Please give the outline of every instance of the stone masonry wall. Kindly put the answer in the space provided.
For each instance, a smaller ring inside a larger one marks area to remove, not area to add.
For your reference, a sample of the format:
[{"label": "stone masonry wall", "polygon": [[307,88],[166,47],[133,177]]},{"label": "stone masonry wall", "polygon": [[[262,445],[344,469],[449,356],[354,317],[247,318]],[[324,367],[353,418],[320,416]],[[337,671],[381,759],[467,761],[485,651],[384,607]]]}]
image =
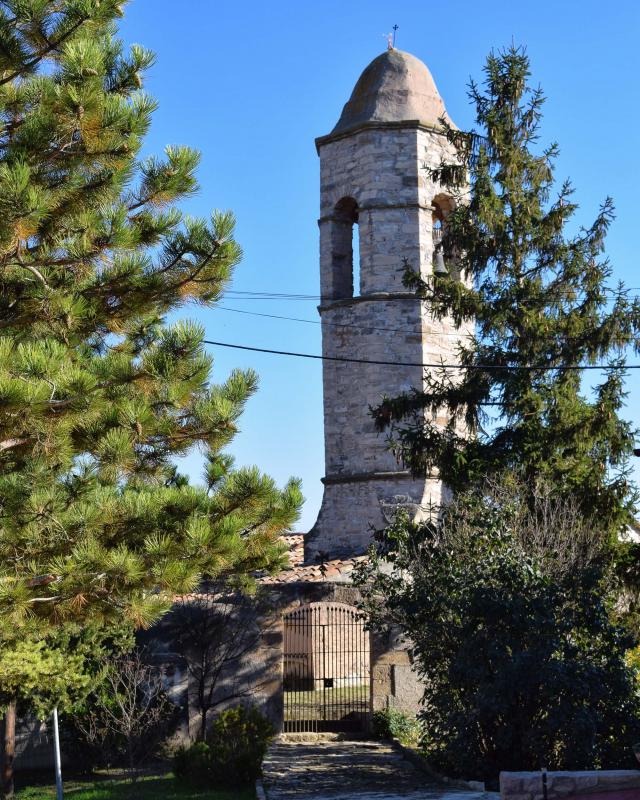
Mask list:
[{"label": "stone masonry wall", "polygon": [[[243,697],[230,699],[216,708],[211,717],[226,707],[235,705],[239,702],[251,702],[270,718],[277,730],[281,730],[283,722],[283,678],[284,614],[308,604],[318,602],[340,603],[355,607],[360,597],[358,589],[349,584],[328,582],[298,583],[269,587],[268,611],[254,621],[261,631],[258,646],[250,652],[226,674],[222,675],[217,688],[218,696],[223,697],[245,686],[246,692]],[[405,643],[398,636],[371,635],[371,705],[373,710],[392,707],[413,713],[417,710],[420,691],[415,676],[411,673]],[[185,714],[179,735],[184,739],[196,737],[199,727],[198,707],[195,684],[189,677],[186,669],[180,671],[180,685],[175,687],[183,694],[181,704]],[[145,643],[154,656],[156,663],[176,663],[175,655],[171,653],[171,642],[164,637],[163,626],[159,625],[145,636]]]},{"label": "stone masonry wall", "polygon": [[[373,531],[382,529],[391,519],[398,506],[409,510],[416,520],[428,515],[430,507],[439,505],[445,499],[441,482],[437,478],[413,480],[410,476],[401,474],[392,479],[374,479],[325,485],[322,505],[316,525],[305,541],[305,551],[308,560],[321,560],[329,555],[333,558],[345,558],[356,552],[365,552],[371,541]],[[317,535],[324,531],[330,532],[330,537]]]}]

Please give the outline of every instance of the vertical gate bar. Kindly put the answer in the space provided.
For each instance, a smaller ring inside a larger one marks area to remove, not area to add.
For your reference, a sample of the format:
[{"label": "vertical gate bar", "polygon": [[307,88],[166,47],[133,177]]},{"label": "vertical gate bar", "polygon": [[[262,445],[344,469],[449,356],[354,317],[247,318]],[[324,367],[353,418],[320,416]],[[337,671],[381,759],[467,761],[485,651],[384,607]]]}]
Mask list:
[{"label": "vertical gate bar", "polygon": [[298,646],[300,653],[298,660],[298,678],[296,686],[297,691],[296,698],[296,732],[300,732],[302,728],[301,696],[300,691],[304,684],[304,680],[307,642],[306,643],[305,618],[303,609],[299,609],[298,614],[298,631],[297,636]]},{"label": "vertical gate bar", "polygon": [[286,692],[288,712],[288,717],[287,730],[291,732],[294,710],[292,707],[292,691],[295,685],[295,666],[292,647],[293,639],[291,629],[293,622],[288,614],[285,623],[286,634],[285,645],[287,647],[285,659],[287,664],[287,672],[288,678],[287,683],[290,691]]},{"label": "vertical gate bar", "polygon": [[318,607],[314,605],[312,613],[313,635],[315,642],[313,649],[313,683],[309,697],[309,723],[308,727],[310,731],[317,732],[318,728],[318,724],[316,710],[316,685],[318,678],[316,670],[318,662]]},{"label": "vertical gate bar", "polygon": [[348,715],[348,710],[346,704],[346,698],[348,689],[347,674],[346,654],[345,649],[346,641],[344,629],[344,613],[342,608],[339,613],[340,638],[341,638],[340,668],[342,679],[342,685],[340,697],[341,705],[340,711],[341,715],[341,719],[347,719]]},{"label": "vertical gate bar", "polygon": [[301,647],[302,639],[302,633],[300,629],[301,618],[300,617],[300,610],[296,608],[295,615],[295,621],[296,631],[295,635],[296,647],[296,680],[293,687],[294,689],[293,701],[295,706],[295,711],[293,729],[297,733],[300,727],[300,673],[302,669]]},{"label": "vertical gate bar", "polygon": [[354,669],[353,636],[353,631],[351,615],[350,611],[345,611],[344,617],[345,625],[345,636],[346,640],[348,664],[347,669],[350,676],[348,683],[348,713],[349,719],[353,719],[354,709],[354,678],[358,679],[353,675]]},{"label": "vertical gate bar", "polygon": [[[345,674],[349,675],[351,663],[350,644],[349,640],[351,633],[349,623],[348,611],[343,610],[342,619],[345,643]],[[351,713],[351,681],[347,680],[345,683],[345,715],[348,722],[349,716]]]},{"label": "vertical gate bar", "polygon": [[358,712],[360,725],[362,725],[363,717],[363,706],[362,702],[364,677],[362,663],[362,635],[361,637],[362,629],[359,620],[356,623],[356,632],[358,655],[357,654],[359,682],[360,687],[358,693]]},{"label": "vertical gate bar", "polygon": [[320,629],[319,625],[320,621],[319,606],[315,606],[313,610],[314,638],[314,680],[312,690],[310,703],[311,709],[309,729],[316,733],[319,730],[318,717],[319,712],[317,707],[316,692],[316,687],[318,680],[318,675],[316,669],[319,673],[320,667],[319,661],[320,657]]},{"label": "vertical gate bar", "polygon": [[298,701],[298,731],[305,732],[304,705],[304,690],[308,679],[309,665],[308,614],[308,610],[304,607],[301,611],[301,633],[300,638],[304,648],[304,659],[301,659],[301,671]]},{"label": "vertical gate bar", "polygon": [[348,652],[349,692],[348,696],[349,712],[350,721],[354,721],[355,707],[355,685],[357,681],[357,671],[355,663],[354,642],[354,632],[352,622],[352,615],[350,610],[345,612],[345,618],[346,636]]},{"label": "vertical gate bar", "polygon": [[338,687],[338,709],[339,727],[344,727],[344,721],[346,717],[345,699],[345,695],[347,684],[346,678],[347,672],[345,660],[345,641],[343,625],[343,611],[342,607],[337,607],[336,614],[336,627],[339,639],[337,646],[338,652],[337,663],[338,661]]},{"label": "vertical gate bar", "polygon": [[[344,643],[343,645],[344,649],[343,656],[345,677],[348,678],[349,671],[348,640],[349,632],[346,623],[347,618],[343,608],[341,615],[341,625]],[[344,711],[345,719],[348,721],[350,711],[349,706],[349,696],[350,688],[348,679],[345,682],[343,704],[344,702]]]},{"label": "vertical gate bar", "polygon": [[[364,685],[364,679],[362,663],[362,627],[360,622],[358,621],[356,630],[358,654],[358,667],[359,679],[361,687]],[[364,711],[362,699],[363,695],[363,688],[360,688],[358,698],[358,712],[361,726],[363,722],[363,715]]]},{"label": "vertical gate bar", "polygon": [[331,660],[329,663],[331,670],[331,718],[333,722],[333,726],[337,728],[337,722],[340,710],[338,707],[338,702],[340,698],[340,691],[338,687],[339,680],[338,675],[338,671],[336,667],[336,660],[338,656],[338,639],[336,631],[336,611],[335,608],[331,611]]},{"label": "vertical gate bar", "polygon": [[288,641],[288,649],[285,650],[285,662],[287,665],[287,669],[289,692],[285,692],[286,701],[288,708],[288,717],[287,730],[291,730],[291,718],[292,714],[291,703],[291,694],[290,689],[292,688],[294,677],[292,674],[293,670],[293,666],[291,662],[291,623],[288,617],[285,620],[285,629],[286,633],[285,644],[286,649]]},{"label": "vertical gate bar", "polygon": [[359,699],[361,691],[360,686],[360,676],[358,644],[358,628],[355,613],[351,611],[350,620],[350,647],[353,652],[351,657],[354,675],[351,682],[352,688],[352,710],[354,722],[354,726],[358,728],[360,707]]},{"label": "vertical gate bar", "polygon": [[[358,672],[355,668],[354,659],[355,655],[353,651],[353,617],[350,611],[345,611],[345,624],[348,631],[347,635],[348,639],[349,657],[349,673]],[[355,713],[355,705],[354,698],[355,692],[354,681],[357,681],[357,675],[352,675],[349,681],[349,716],[352,720]]]},{"label": "vertical gate bar", "polygon": [[334,611],[335,646],[334,665],[334,696],[336,728],[342,727],[343,712],[342,703],[344,676],[344,671],[341,663],[342,657],[342,646],[343,638],[340,626],[341,617],[338,605]]},{"label": "vertical gate bar", "polygon": [[299,730],[300,704],[300,697],[299,693],[301,676],[303,668],[303,643],[302,618],[298,608],[295,613],[296,627],[296,646],[297,650],[296,667],[296,676],[294,700],[295,704],[295,718],[294,729],[297,733]]},{"label": "vertical gate bar", "polygon": [[296,638],[298,649],[298,676],[296,682],[296,733],[300,733],[300,688],[304,680],[305,643],[304,620],[302,609],[298,609],[297,614],[297,624],[298,630],[296,634]]},{"label": "vertical gate bar", "polygon": [[341,609],[339,613],[340,657],[341,686],[340,699],[340,711],[341,721],[347,718],[347,711],[345,703],[345,699],[347,688],[347,671],[345,659],[345,646],[346,642],[345,638],[343,622],[343,609]]},{"label": "vertical gate bar", "polygon": [[313,671],[313,658],[309,643],[310,625],[312,621],[309,608],[305,607],[303,613],[304,637],[306,652],[305,662],[306,668],[300,687],[301,691],[300,698],[300,728],[302,732],[306,731],[308,726],[307,719],[306,692],[308,689],[309,673]]},{"label": "vertical gate bar", "polygon": [[333,690],[328,688],[332,683],[332,677],[334,674],[332,663],[333,655],[333,608],[329,607],[327,614],[327,640],[328,638],[326,681],[325,696],[326,700],[325,705],[327,709],[327,717],[328,723],[327,727],[333,727],[333,702],[334,704]]},{"label": "vertical gate bar", "polygon": [[294,662],[292,665],[293,673],[291,698],[292,696],[292,722],[291,727],[293,732],[297,732],[297,717],[298,713],[297,698],[297,693],[299,677],[300,662],[299,655],[299,620],[297,610],[292,611],[292,642],[295,648],[294,653]]},{"label": "vertical gate bar", "polygon": [[[308,706],[313,703],[315,685],[316,655],[315,632],[315,623],[313,610],[309,609],[307,613],[307,638],[310,656],[310,669],[309,669],[311,681],[307,687],[310,691],[309,697],[310,699]],[[312,724],[312,715],[307,707],[304,712],[306,713],[304,725],[305,731],[310,731]]]},{"label": "vertical gate bar", "polygon": [[309,669],[313,674],[313,650],[310,645],[309,638],[310,631],[309,628],[309,609],[305,608],[302,613],[302,639],[304,643],[305,651],[305,656],[304,661],[305,669],[304,673],[301,677],[300,683],[299,720],[300,718],[299,728],[304,733],[307,729],[305,700],[305,691],[309,677]]},{"label": "vertical gate bar", "polygon": [[298,646],[298,619],[297,610],[292,611],[291,623],[292,627],[291,633],[292,655],[292,668],[291,697],[291,729],[294,733],[296,730],[297,704],[297,692],[299,665]]},{"label": "vertical gate bar", "polygon": [[[362,667],[362,646],[361,625],[358,623],[356,631],[357,639],[358,657],[358,672],[360,676],[360,682],[363,683],[364,679]],[[358,708],[359,718],[362,724],[363,715],[362,696],[363,690],[360,688],[359,693]]]}]

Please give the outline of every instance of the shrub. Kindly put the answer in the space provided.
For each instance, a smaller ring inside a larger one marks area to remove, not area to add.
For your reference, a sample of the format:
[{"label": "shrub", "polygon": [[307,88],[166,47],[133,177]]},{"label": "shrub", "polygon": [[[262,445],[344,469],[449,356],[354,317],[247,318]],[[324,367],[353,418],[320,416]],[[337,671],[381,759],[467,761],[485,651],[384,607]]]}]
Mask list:
[{"label": "shrub", "polygon": [[424,686],[422,747],[434,768],[449,775],[493,780],[501,770],[518,771],[546,768],[557,770],[616,769],[633,767],[633,745],[640,735],[640,699],[634,673],[624,657],[635,641],[611,614],[617,598],[612,589],[605,556],[597,539],[597,521],[586,523],[566,500],[541,492],[535,496],[505,482],[502,486],[490,485],[458,494],[437,520],[414,526],[402,515],[385,531],[359,577],[370,626],[381,629],[392,620],[412,644],[413,664]]},{"label": "shrub", "polygon": [[420,734],[420,724],[417,719],[395,709],[388,709],[375,712],[372,719],[372,726],[374,735],[378,738],[396,738],[403,744],[411,746],[415,745],[419,742]]},{"label": "shrub", "polygon": [[155,757],[166,739],[174,729],[178,718],[178,709],[171,701],[164,690],[162,678],[158,670],[145,663],[143,650],[136,650],[130,654],[110,659],[106,662],[103,681],[87,699],[83,710],[74,716],[73,725],[85,741],[85,753],[98,765],[126,764],[130,770],[135,770],[143,763]]},{"label": "shrub", "polygon": [[210,776],[210,749],[206,742],[197,742],[188,747],[179,747],[174,754],[173,767],[173,772],[176,777],[180,779],[196,785],[205,785],[209,782]]},{"label": "shrub", "polygon": [[205,742],[198,742],[187,748],[181,748],[175,753],[173,769],[176,776],[193,784],[200,785],[236,787],[248,784],[260,776],[262,762],[267,748],[274,734],[273,725],[254,707],[239,706],[223,712],[216,718],[209,731]]}]

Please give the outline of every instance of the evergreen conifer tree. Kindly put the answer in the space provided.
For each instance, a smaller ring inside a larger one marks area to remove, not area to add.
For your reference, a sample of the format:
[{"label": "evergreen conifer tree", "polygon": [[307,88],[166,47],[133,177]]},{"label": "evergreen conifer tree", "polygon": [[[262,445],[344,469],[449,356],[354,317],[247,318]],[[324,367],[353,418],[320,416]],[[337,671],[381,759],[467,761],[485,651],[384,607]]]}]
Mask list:
[{"label": "evergreen conifer tree", "polygon": [[[190,303],[212,305],[220,296],[241,256],[231,213],[215,212],[209,221],[184,217],[175,204],[197,190],[198,153],[187,147],[168,147],[163,157],[138,158],[156,104],[142,89],[143,72],[153,63],[153,54],[137,45],[126,51],[115,30],[125,4],[120,0],[10,0],[0,3],[0,633],[5,650],[27,633],[37,639],[69,622],[148,625],[170,606],[173,595],[192,591],[204,576],[247,579],[253,569],[276,569],[283,558],[277,535],[296,521],[302,498],[297,480],[281,489],[255,468],[236,469],[224,450],[238,429],[238,418],[258,383],[253,371],[234,371],[222,385],[210,384],[212,359],[204,350],[202,327],[188,322],[165,325],[165,315]],[[191,486],[177,472],[173,460],[198,446],[206,455],[206,487]]]},{"label": "evergreen conifer tree", "polygon": [[[407,264],[404,282],[426,300],[435,317],[475,322],[475,336],[462,340],[458,357],[465,370],[432,369],[423,392],[417,389],[383,401],[374,412],[379,430],[391,428],[395,449],[416,474],[436,468],[446,484],[456,490],[506,469],[517,469],[528,484],[541,479],[561,493],[578,499],[585,513],[613,533],[629,519],[637,493],[630,482],[628,460],[633,448],[634,430],[620,415],[625,401],[625,352],[640,351],[640,303],[620,284],[610,287],[611,265],[603,255],[604,239],[614,215],[612,200],[606,199],[592,225],[569,234],[577,207],[568,180],[554,191],[554,166],[559,146],[537,148],[544,96],[540,90],[529,87],[530,65],[525,50],[514,47],[487,58],[484,87],[470,83],[470,98],[476,109],[479,132],[463,133],[442,120],[448,140],[454,144],[460,157],[455,163],[441,163],[431,174],[455,199],[455,208],[446,219],[443,243],[449,276],[424,280]],[[445,409],[451,414],[451,423],[443,429],[434,418]],[[585,373],[585,366],[607,364],[606,371]]]}]

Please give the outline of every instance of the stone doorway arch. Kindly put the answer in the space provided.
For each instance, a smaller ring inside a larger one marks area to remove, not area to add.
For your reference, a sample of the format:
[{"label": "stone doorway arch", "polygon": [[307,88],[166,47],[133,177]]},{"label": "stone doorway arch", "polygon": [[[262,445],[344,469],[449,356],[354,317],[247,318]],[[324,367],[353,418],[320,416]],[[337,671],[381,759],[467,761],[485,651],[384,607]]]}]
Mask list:
[{"label": "stone doorway arch", "polygon": [[314,602],[299,607],[285,614],[283,620],[283,660],[284,732],[350,732],[366,730],[370,717],[370,663],[371,651],[369,634],[357,609],[344,603],[326,602]]}]

